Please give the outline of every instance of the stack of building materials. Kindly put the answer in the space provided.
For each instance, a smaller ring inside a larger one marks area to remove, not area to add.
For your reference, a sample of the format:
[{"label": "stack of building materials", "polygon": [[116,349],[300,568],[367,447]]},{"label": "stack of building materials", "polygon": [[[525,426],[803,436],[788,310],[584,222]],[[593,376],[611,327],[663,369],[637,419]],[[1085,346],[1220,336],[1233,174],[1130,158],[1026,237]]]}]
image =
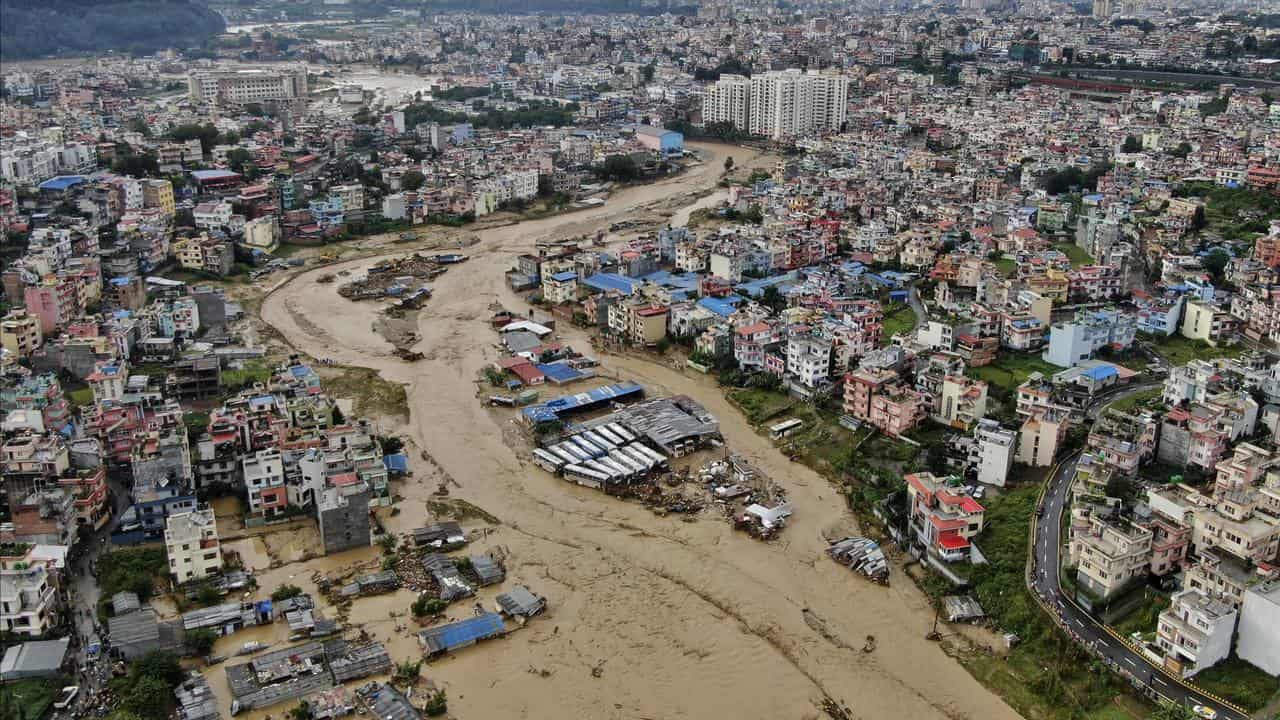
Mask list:
[{"label": "stack of building materials", "polygon": [[452,559],[447,556],[437,553],[429,553],[422,558],[422,565],[425,571],[432,576],[438,586],[440,599],[449,601],[474,595],[474,589],[465,582]]},{"label": "stack of building materials", "polygon": [[832,559],[882,584],[888,582],[889,566],[883,551],[875,541],[864,537],[849,537],[832,543],[827,552]]}]

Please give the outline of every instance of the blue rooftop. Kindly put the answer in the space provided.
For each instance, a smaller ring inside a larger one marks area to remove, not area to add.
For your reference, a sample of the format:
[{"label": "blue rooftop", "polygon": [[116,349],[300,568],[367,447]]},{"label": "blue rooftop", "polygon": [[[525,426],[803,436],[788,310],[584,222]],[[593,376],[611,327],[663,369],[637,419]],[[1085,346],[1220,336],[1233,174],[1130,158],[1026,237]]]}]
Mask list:
[{"label": "blue rooftop", "polygon": [[219,169],[213,169],[211,170],[199,170],[191,171],[191,176],[198,181],[221,179],[225,179],[239,177],[239,174],[227,170]]},{"label": "blue rooftop", "polygon": [[469,645],[479,640],[496,636],[504,632],[505,628],[501,617],[495,613],[487,613],[445,625],[425,630],[419,634],[431,652],[444,652]]},{"label": "blue rooftop", "polygon": [[699,300],[697,304],[723,317],[728,317],[736,310],[736,306],[741,302],[742,298],[736,295],[723,298],[705,297]]},{"label": "blue rooftop", "polygon": [[392,472],[401,473],[406,473],[408,470],[408,459],[406,455],[402,453],[397,453],[384,456],[383,462],[386,469]]},{"label": "blue rooftop", "polygon": [[583,280],[583,284],[591,288],[603,291],[618,291],[628,296],[642,283],[638,280],[614,273],[597,273]]},{"label": "blue rooftop", "polygon": [[795,285],[795,272],[771,277],[744,282],[734,286],[734,289],[751,297],[760,297],[768,287],[776,286],[781,293]]},{"label": "blue rooftop", "polygon": [[1108,365],[1100,365],[1084,371],[1084,375],[1095,381],[1101,381],[1119,374],[1114,366]]},{"label": "blue rooftop", "polygon": [[583,373],[565,363],[548,363],[546,364],[535,364],[534,367],[540,371],[550,380],[554,382],[568,382],[579,379],[583,377]]},{"label": "blue rooftop", "polygon": [[643,393],[643,386],[631,381],[626,381],[619,383],[595,388],[582,393],[563,396],[553,399],[541,404],[525,408],[522,413],[526,419],[535,422],[558,419],[559,414],[583,409],[609,401],[626,398]]},{"label": "blue rooftop", "polygon": [[558,282],[565,282],[576,279],[577,275],[575,271],[563,271],[552,275],[550,278]]},{"label": "blue rooftop", "polygon": [[59,191],[58,192],[64,191],[74,186],[85,182],[85,177],[76,175],[68,175],[64,176],[57,176],[39,184],[39,190]]}]

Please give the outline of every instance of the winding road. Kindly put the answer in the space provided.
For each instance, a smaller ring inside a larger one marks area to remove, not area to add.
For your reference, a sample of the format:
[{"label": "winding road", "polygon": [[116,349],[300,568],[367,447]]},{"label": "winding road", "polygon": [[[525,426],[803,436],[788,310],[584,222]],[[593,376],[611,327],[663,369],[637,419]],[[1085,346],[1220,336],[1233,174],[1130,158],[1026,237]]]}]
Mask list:
[{"label": "winding road", "polygon": [[[1043,517],[1033,520],[1033,563],[1029,577],[1029,588],[1059,625],[1079,643],[1103,659],[1113,670],[1142,685],[1166,700],[1189,708],[1198,705],[1213,709],[1221,720],[1247,720],[1248,715],[1185,684],[1174,675],[1152,662],[1078,605],[1061,586],[1059,574],[1063,520],[1069,508],[1070,487],[1081,451],[1075,451],[1055,466],[1050,475],[1042,501]],[[1089,416],[1094,417],[1107,404],[1150,387],[1152,383],[1134,386],[1096,401],[1089,409]]]}]

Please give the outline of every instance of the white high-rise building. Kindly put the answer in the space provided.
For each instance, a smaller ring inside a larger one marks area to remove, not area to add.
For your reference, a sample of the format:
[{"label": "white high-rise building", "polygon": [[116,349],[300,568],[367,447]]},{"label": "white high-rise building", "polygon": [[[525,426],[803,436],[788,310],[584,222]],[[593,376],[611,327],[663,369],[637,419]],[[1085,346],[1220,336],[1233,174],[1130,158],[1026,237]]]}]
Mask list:
[{"label": "white high-rise building", "polygon": [[816,132],[840,130],[847,117],[848,77],[791,69],[766,73],[751,77],[749,125],[749,132],[773,138],[799,137]]},{"label": "white high-rise building", "polygon": [[741,75],[723,74],[717,82],[707,87],[703,96],[702,117],[704,125],[719,123],[730,123],[739,130],[747,130],[751,98],[751,80]]}]

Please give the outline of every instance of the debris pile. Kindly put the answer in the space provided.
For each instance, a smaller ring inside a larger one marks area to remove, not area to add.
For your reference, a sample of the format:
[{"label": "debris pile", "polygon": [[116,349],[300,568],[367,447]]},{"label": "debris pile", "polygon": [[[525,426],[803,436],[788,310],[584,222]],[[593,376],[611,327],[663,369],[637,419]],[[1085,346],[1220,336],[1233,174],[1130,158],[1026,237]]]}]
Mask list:
[{"label": "debris pile", "polygon": [[827,551],[830,557],[837,562],[850,568],[881,584],[888,584],[889,566],[882,549],[876,541],[863,537],[848,537],[832,543]]},{"label": "debris pile", "polygon": [[415,254],[409,257],[385,261],[369,268],[365,276],[341,286],[338,291],[342,297],[353,300],[400,298],[399,306],[408,309],[416,308],[430,296],[431,291],[426,282],[446,272],[447,267],[435,258]]}]

